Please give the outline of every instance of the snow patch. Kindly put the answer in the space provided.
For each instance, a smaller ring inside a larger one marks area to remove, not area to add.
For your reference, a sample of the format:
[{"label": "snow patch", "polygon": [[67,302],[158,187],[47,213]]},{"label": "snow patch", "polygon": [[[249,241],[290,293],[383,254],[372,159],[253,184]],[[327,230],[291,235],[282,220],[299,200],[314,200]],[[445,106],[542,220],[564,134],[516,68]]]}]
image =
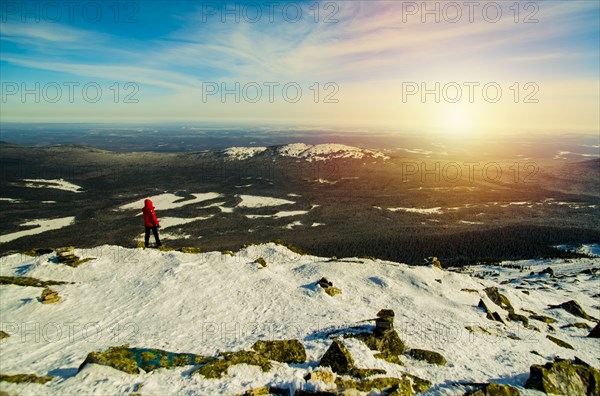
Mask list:
[{"label": "snow patch", "polygon": [[35,226],[35,228],[8,234],[0,235],[0,243],[6,243],[25,236],[40,234],[45,232],[62,228],[70,225],[74,223],[76,217],[62,217],[64,218],[52,219],[41,219],[29,221],[21,224],[20,227],[28,227]]},{"label": "snow patch", "polygon": [[25,187],[34,188],[49,188],[72,192],[77,193],[83,192],[82,187],[66,181],[61,178],[59,179],[23,179],[24,182],[26,182]]},{"label": "snow patch", "polygon": [[390,211],[402,211],[410,213],[415,213],[427,215],[439,214],[443,214],[442,208],[440,207],[428,208],[412,208],[398,207],[396,208],[386,208]]},{"label": "snow patch", "polygon": [[278,206],[290,204],[294,204],[296,202],[283,199],[263,196],[245,195],[237,195],[243,200],[236,207],[251,208],[257,208],[273,206]]},{"label": "snow patch", "polygon": [[[159,195],[148,197],[153,203],[157,210],[162,210],[173,209],[217,198],[224,197],[219,193],[209,192],[207,193],[198,193],[190,194],[195,197],[187,200],[175,194],[169,193],[164,193]],[[131,203],[120,206],[119,209],[124,210],[131,210],[136,209],[141,211],[144,205],[145,198],[138,200]]]}]

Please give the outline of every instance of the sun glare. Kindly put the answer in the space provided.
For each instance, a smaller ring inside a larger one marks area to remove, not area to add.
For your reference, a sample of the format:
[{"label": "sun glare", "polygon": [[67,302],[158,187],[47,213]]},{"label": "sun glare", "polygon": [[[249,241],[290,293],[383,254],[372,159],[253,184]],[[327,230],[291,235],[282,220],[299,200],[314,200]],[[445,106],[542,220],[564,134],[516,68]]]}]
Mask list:
[{"label": "sun glare", "polygon": [[441,105],[437,112],[437,127],[439,132],[450,136],[461,137],[467,136],[471,134],[475,126],[475,122],[476,114],[472,106],[457,103],[455,104],[447,104]]}]

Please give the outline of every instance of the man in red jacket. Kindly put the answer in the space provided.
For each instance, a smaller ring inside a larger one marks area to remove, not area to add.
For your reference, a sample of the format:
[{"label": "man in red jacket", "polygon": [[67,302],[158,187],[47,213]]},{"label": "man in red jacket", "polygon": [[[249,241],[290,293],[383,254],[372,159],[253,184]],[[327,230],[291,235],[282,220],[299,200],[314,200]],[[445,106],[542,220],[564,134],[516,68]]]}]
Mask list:
[{"label": "man in red jacket", "polygon": [[145,228],[145,247],[149,246],[150,231],[152,231],[156,242],[156,247],[160,247],[162,245],[160,241],[158,233],[158,229],[160,226],[159,221],[156,216],[155,209],[151,200],[149,199],[145,199],[145,205],[142,210],[144,218]]}]

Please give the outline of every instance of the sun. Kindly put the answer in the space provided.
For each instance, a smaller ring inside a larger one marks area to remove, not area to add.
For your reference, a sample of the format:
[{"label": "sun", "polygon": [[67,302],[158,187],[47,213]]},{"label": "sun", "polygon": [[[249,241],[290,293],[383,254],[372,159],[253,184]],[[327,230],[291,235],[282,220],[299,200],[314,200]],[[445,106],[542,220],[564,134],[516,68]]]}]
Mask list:
[{"label": "sun", "polygon": [[476,125],[477,112],[472,104],[456,103],[446,103],[444,104],[440,104],[436,112],[436,127],[439,133],[450,136],[459,137],[467,137],[473,133]]}]

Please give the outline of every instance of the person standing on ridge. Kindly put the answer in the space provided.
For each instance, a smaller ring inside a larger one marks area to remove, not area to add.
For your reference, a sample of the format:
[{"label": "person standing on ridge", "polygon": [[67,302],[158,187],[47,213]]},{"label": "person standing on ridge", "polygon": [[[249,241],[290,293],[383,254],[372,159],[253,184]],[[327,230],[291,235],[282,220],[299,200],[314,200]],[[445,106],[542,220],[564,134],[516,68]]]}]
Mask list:
[{"label": "person standing on ridge", "polygon": [[145,199],[144,206],[142,210],[144,218],[145,228],[145,247],[149,246],[150,231],[152,231],[156,242],[156,247],[160,247],[162,245],[159,238],[158,229],[160,226],[159,221],[156,216],[155,209],[151,200],[149,199]]}]

